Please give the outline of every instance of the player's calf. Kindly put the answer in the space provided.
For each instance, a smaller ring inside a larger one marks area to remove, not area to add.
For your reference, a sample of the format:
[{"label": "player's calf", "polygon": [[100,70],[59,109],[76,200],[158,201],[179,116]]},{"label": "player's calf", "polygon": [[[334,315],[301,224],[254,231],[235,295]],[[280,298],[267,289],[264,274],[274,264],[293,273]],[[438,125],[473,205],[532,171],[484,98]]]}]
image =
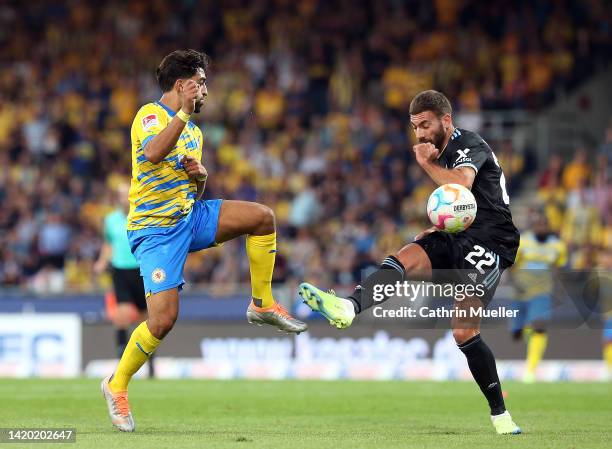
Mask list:
[{"label": "player's calf", "polygon": [[178,289],[174,288],[153,294],[147,299],[148,313],[147,326],[151,333],[157,338],[161,340],[171,331],[178,317]]},{"label": "player's calf", "polygon": [[109,382],[109,389],[114,393],[127,392],[129,382],[133,376],[149,359],[167,333],[172,329],[178,314],[178,289],[174,288],[151,295],[148,299],[149,319],[139,324],[133,332],[114,373]]},{"label": "player's calf", "polygon": [[461,345],[474,337],[480,333],[479,328],[471,328],[453,327],[452,331],[453,337],[457,345]]},{"label": "player's calf", "polygon": [[[406,272],[401,262],[394,256],[387,256],[383,261],[378,269],[372,273],[363,281],[361,285],[356,286],[354,293],[346,298],[353,303],[356,315],[370,308],[376,303],[381,303],[389,299],[390,296],[384,294],[385,289],[380,286],[393,285],[404,280],[406,276]],[[381,291],[381,293],[375,295],[376,291]]]}]

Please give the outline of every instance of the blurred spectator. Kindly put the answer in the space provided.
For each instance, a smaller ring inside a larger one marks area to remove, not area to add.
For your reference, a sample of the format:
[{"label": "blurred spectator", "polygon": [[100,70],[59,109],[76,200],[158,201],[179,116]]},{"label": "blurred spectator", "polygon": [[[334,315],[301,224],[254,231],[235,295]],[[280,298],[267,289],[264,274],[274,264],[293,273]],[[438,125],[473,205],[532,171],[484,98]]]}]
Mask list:
[{"label": "blurred spectator", "polygon": [[501,148],[497,151],[499,163],[503,170],[506,181],[506,185],[508,192],[513,193],[518,189],[522,181],[522,174],[524,170],[524,154],[515,151],[511,141],[507,139],[501,142]]},{"label": "blurred spectator", "polygon": [[549,191],[553,191],[557,189],[560,184],[562,165],[562,157],[558,154],[554,153],[549,156],[548,165],[541,173],[538,182],[538,187],[545,190]]},{"label": "blurred spectator", "polygon": [[562,175],[562,185],[566,191],[571,191],[576,190],[586,184],[591,173],[589,164],[587,162],[587,151],[583,148],[579,148],[575,153],[573,158],[570,162],[564,169]]},{"label": "blurred spectator", "polygon": [[600,180],[603,182],[608,182],[612,181],[612,121],[611,119],[605,133],[605,137],[604,141],[600,146],[598,150],[598,165],[599,169],[602,169],[605,174],[604,179]]},{"label": "blurred spectator", "polygon": [[38,239],[38,250],[41,257],[41,265],[45,266],[49,266],[59,270],[63,269],[66,255],[68,248],[70,236],[70,228],[57,213],[50,212],[41,227]]}]

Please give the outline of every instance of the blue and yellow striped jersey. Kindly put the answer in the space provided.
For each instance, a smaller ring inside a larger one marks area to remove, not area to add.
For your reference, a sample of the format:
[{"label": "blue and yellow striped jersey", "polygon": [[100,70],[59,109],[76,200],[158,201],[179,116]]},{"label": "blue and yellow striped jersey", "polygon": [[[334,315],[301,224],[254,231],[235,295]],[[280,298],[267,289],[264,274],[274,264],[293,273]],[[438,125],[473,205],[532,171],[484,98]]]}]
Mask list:
[{"label": "blue and yellow striped jersey", "polygon": [[190,179],[180,162],[183,156],[188,154],[200,161],[202,156],[203,135],[200,129],[191,122],[187,123],[175,146],[162,162],[155,164],[148,161],[144,154],[144,149],[148,142],[163,130],[173,118],[175,112],[160,102],[143,105],[136,115],[131,128],[132,160],[132,175],[129,196],[130,206],[127,229],[136,230],[151,227],[167,227],[173,225],[190,211],[195,200],[197,186],[195,180]]},{"label": "blue and yellow striped jersey", "polygon": [[542,295],[551,295],[554,285],[552,275],[552,270],[563,266],[567,264],[567,247],[559,237],[553,234],[548,235],[543,241],[538,240],[533,232],[527,232],[521,236],[520,244],[512,271],[512,275],[517,291],[518,299],[530,299]]}]

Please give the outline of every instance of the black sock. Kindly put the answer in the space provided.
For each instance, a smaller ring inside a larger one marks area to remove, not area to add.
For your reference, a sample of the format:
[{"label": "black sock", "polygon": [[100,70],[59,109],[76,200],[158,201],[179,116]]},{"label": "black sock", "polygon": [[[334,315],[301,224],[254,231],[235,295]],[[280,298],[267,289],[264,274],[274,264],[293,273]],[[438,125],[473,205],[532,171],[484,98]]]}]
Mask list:
[{"label": "black sock", "polygon": [[127,329],[117,329],[116,334],[117,349],[118,353],[118,357],[121,358],[128,341],[127,333]]},{"label": "black sock", "polygon": [[[404,280],[405,271],[403,266],[399,260],[393,256],[388,256],[381,264],[379,269],[367,277],[363,284],[356,287],[354,293],[347,298],[352,301],[355,308],[355,312],[358,314],[374,305],[374,285],[380,285],[395,284]],[[379,299],[375,302],[384,302],[390,298],[383,294],[382,299]]]},{"label": "black sock", "polygon": [[154,352],[149,358],[148,363],[147,361],[148,367],[148,377],[152,379],[153,378],[155,377],[154,360]]},{"label": "black sock", "polygon": [[506,410],[503,398],[501,386],[497,372],[494,355],[478,334],[460,345],[457,346],[466,356],[470,370],[475,380],[488,401],[491,411],[491,415],[498,415],[502,413]]}]

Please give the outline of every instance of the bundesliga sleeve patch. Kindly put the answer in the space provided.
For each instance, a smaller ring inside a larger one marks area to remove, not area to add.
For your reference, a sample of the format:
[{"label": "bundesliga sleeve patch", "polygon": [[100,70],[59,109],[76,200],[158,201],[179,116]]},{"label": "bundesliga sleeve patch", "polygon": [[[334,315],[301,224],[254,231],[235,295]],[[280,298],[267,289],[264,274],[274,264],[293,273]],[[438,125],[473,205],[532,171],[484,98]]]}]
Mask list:
[{"label": "bundesliga sleeve patch", "polygon": [[156,114],[146,115],[142,120],[142,125],[144,130],[147,131],[154,126],[158,126],[158,119]]}]

